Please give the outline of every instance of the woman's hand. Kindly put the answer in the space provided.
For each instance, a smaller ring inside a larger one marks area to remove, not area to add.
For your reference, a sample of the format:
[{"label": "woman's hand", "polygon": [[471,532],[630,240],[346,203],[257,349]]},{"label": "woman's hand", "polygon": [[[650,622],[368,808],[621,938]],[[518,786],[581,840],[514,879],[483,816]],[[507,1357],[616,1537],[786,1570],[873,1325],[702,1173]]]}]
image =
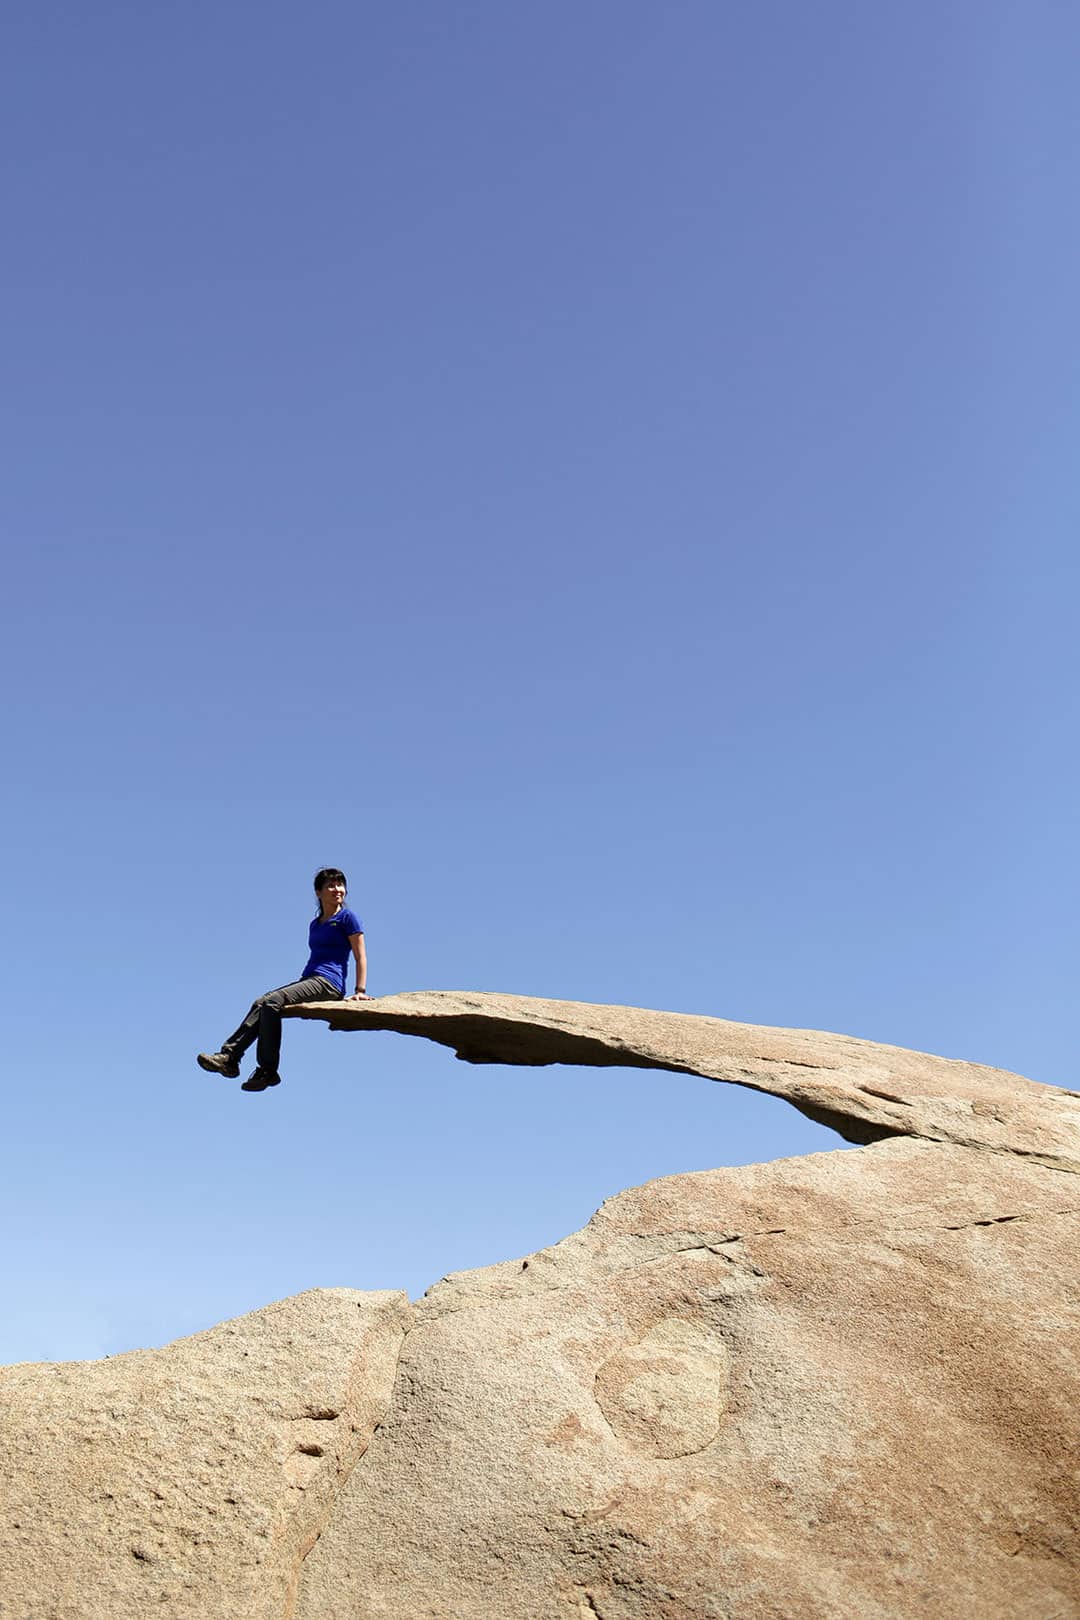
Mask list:
[{"label": "woman's hand", "polygon": [[372,999],[366,991],[361,991],[357,990],[349,999],[360,1000]]}]

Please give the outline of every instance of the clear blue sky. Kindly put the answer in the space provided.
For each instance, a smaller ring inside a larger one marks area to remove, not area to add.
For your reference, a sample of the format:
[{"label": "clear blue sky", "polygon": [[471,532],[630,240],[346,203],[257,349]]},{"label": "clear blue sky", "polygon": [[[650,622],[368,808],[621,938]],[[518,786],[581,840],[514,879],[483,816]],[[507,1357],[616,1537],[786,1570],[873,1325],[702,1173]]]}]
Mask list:
[{"label": "clear blue sky", "polygon": [[1077,11],[1058,0],[947,0],[910,4],[601,0],[527,6],[495,0],[158,5],[41,0],[6,10],[0,29],[4,237],[2,620],[4,1109],[2,1360],[93,1356],[168,1339],[313,1285],[408,1288],[557,1241],[614,1191],[656,1175],[840,1146],[780,1103],[678,1075],[470,1068],[424,1042],[287,1025],[282,1088],[250,1097],[194,1067],[260,992],[301,970],[315,867],[340,863],[368,935],[372,989],[472,988],[636,1004],[853,1033],[1075,1084],[1078,343]]}]

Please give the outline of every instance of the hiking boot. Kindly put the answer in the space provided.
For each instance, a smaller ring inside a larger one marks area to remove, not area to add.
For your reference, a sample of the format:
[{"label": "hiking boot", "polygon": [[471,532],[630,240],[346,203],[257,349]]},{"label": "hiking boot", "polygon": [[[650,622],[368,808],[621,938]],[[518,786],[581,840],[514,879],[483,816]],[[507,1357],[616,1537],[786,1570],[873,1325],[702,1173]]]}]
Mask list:
[{"label": "hiking boot", "polygon": [[251,1076],[243,1082],[240,1089],[247,1091],[261,1091],[281,1083],[281,1076],[276,1072],[256,1067]]},{"label": "hiking boot", "polygon": [[198,1054],[197,1059],[198,1066],[209,1072],[218,1073],[228,1078],[238,1078],[240,1073],[240,1066],[237,1060],[222,1052],[210,1054]]}]

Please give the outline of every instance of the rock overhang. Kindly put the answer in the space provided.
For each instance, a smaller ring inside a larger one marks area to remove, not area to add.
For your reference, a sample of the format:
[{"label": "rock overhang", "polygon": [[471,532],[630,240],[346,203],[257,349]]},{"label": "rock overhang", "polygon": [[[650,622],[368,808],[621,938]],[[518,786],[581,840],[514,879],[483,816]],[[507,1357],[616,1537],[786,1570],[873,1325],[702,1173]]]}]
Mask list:
[{"label": "rock overhang", "polygon": [[834,1129],[844,1140],[864,1146],[896,1135],[1019,1155],[1056,1170],[1080,1173],[1080,1094],[984,1065],[917,1052],[829,1032],[751,1025],[709,1016],[487,992],[437,990],[410,992],[371,1000],[310,1003],[286,1009],[286,1016],[322,1020],[335,1030],[382,1030],[423,1037],[451,1048],[464,1062],[521,1067],[560,1064],[603,1067],[654,1068],[741,1086],[783,1098],[810,1119]]}]

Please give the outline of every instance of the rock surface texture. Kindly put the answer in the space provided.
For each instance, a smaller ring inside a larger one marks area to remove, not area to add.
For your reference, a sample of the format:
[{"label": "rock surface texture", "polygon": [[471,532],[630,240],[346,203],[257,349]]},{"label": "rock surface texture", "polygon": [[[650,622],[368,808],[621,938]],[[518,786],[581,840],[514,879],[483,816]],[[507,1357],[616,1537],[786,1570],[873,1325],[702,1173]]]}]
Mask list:
[{"label": "rock surface texture", "polygon": [[409,1312],[406,1295],[333,1289],[310,1292],[156,1351],[138,1351],[95,1362],[0,1368],[0,1620],[120,1620],[143,1615],[189,1620],[277,1620],[293,1611],[300,1567],[388,1403]]},{"label": "rock surface texture", "polygon": [[611,1198],[583,1230],[539,1254],[444,1279],[413,1307],[398,1295],[316,1291],[166,1348],[96,1363],[0,1369],[0,1620],[225,1620],[805,1620],[1067,1620],[1080,1615],[1080,1296],[1080,1097],[997,1071],[821,1033],[763,1029],[704,1018],[500,996],[430,993],[296,1009],[343,1027],[395,1029],[439,1039],[474,1061],[599,1063],[676,1069],[775,1092],[864,1145],[856,1150],[665,1178]]}]

